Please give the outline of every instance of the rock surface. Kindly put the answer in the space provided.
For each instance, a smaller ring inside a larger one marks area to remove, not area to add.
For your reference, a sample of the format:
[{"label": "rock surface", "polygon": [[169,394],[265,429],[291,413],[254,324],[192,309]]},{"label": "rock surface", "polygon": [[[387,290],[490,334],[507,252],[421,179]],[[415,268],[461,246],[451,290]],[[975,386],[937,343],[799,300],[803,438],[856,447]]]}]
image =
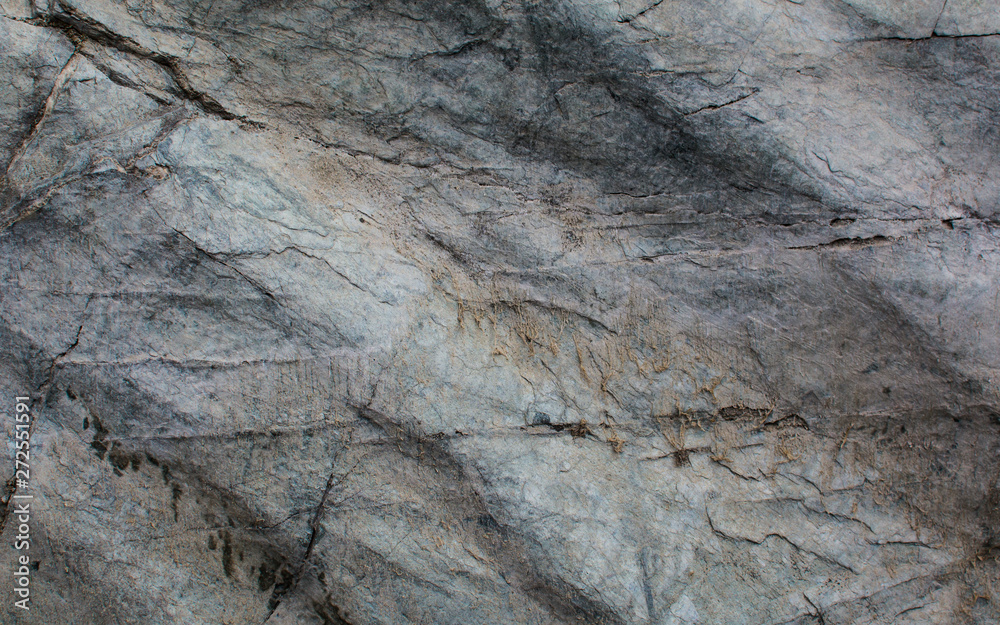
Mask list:
[{"label": "rock surface", "polygon": [[[34,494],[32,609],[24,614],[4,590],[3,623],[82,624],[711,624],[996,623],[1000,608],[1000,14],[991,0],[636,0],[304,2],[209,0],[1,0],[0,5],[0,160],[6,169],[0,193],[0,386],[11,414],[14,394],[35,397],[30,487],[7,482],[2,540],[13,544],[12,494]],[[14,420],[7,415],[3,463],[14,464]],[[19,553],[7,547],[0,558],[5,577]]]}]

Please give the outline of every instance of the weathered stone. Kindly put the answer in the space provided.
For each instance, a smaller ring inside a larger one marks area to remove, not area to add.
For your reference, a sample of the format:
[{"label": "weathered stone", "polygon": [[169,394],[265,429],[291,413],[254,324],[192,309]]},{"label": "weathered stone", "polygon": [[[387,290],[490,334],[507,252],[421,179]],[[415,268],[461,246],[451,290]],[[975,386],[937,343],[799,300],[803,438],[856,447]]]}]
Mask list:
[{"label": "weathered stone", "polygon": [[[4,599],[4,623],[598,623],[621,624],[993,623],[1000,617],[1000,335],[997,220],[1000,213],[1000,23],[992,3],[967,0],[660,1],[284,2],[61,0],[49,3],[0,2],[2,188],[0,192],[0,375],[9,411],[15,394],[33,396],[31,485],[3,493],[33,493],[31,613]],[[4,462],[14,464],[14,421],[6,418]],[[7,549],[0,569],[13,572],[19,551]],[[3,511],[3,539],[11,545],[16,528]]]}]

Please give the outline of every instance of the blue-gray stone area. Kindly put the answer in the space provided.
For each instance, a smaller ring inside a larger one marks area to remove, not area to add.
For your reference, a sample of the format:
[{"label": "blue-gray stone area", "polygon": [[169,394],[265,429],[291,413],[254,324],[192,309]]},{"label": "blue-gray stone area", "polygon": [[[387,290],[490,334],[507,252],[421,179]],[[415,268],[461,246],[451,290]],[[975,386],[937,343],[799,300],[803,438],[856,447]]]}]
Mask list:
[{"label": "blue-gray stone area", "polygon": [[[4,433],[0,528],[5,545],[16,543],[15,497],[31,493],[30,612],[17,607],[10,582],[0,592],[4,624],[495,624],[721,625],[988,624],[1000,620],[1000,58],[1000,15],[989,0],[731,0],[275,2],[216,0],[0,0],[0,382]],[[31,397],[31,480],[17,483],[15,396]],[[0,569],[14,574],[22,551],[0,548]]]}]

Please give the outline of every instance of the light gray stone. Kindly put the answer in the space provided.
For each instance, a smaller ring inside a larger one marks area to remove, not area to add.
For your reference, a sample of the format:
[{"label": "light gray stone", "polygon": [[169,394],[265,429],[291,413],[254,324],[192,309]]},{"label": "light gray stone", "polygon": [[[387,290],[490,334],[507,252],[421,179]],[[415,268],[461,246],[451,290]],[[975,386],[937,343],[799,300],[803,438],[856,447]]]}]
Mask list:
[{"label": "light gray stone", "polygon": [[[63,0],[0,6],[2,195],[0,199],[0,380],[6,393],[32,395],[33,610],[23,615],[4,600],[4,623],[566,624],[993,623],[1000,617],[1000,334],[998,260],[1000,39],[990,2],[811,0],[476,2],[281,2]],[[13,461],[13,423],[5,420],[4,463]],[[1,520],[4,542],[14,542],[9,502]],[[18,552],[6,549],[0,567],[12,571]]]}]

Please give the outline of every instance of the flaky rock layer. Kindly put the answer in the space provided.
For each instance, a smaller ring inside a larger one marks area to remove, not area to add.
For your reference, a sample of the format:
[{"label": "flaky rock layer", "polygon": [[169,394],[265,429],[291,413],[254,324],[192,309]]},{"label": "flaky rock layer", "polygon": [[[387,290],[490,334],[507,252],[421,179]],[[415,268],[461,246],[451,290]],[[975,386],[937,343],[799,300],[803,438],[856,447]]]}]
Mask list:
[{"label": "flaky rock layer", "polygon": [[[659,0],[297,2],[213,0],[0,0],[0,164],[0,389],[33,398],[31,487],[6,483],[3,541],[13,543],[12,495],[33,493],[31,613],[3,601],[3,623],[143,624],[714,624],[995,623],[1000,617],[1000,108],[1000,14],[990,0]],[[15,422],[5,418],[4,463],[14,465]],[[4,549],[0,569],[13,572],[19,551]]]}]

